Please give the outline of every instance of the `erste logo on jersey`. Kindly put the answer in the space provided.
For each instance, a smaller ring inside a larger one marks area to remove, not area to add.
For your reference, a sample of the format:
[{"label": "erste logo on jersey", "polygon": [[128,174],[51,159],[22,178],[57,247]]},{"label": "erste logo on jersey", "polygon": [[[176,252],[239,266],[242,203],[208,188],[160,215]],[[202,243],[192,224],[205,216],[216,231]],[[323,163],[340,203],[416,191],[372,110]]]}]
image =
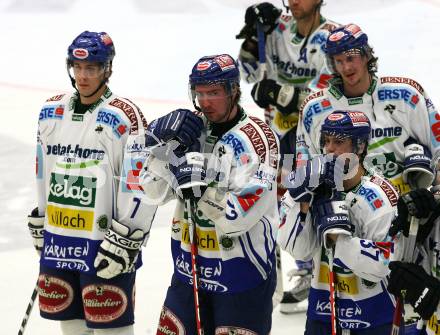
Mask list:
[{"label": "erste logo on jersey", "polygon": [[41,109],[40,113],[39,118],[40,121],[48,119],[59,119],[59,120],[63,119],[64,111],[64,105],[55,105],[51,106],[45,106]]},{"label": "erste logo on jersey", "polygon": [[378,100],[382,101],[403,100],[405,103],[413,109],[415,109],[420,100],[418,94],[411,91],[407,88],[403,87],[398,88],[390,87],[385,87],[379,89],[377,93],[378,95]]},{"label": "erste logo on jersey", "polygon": [[316,115],[329,110],[332,108],[331,102],[327,99],[322,100],[312,104],[305,110],[303,115],[304,115],[303,123],[307,132],[310,133],[312,122],[312,118]]},{"label": "erste logo on jersey", "polygon": [[101,109],[98,113],[96,121],[98,123],[103,124],[112,128],[113,129],[113,133],[119,138],[126,133],[127,129],[129,129],[128,125],[121,119],[119,115],[110,110],[105,109]]},{"label": "erste logo on jersey", "polygon": [[383,201],[377,192],[373,189],[363,186],[361,186],[358,191],[357,193],[366,199],[370,206],[373,210],[374,211],[382,207],[383,203]]}]

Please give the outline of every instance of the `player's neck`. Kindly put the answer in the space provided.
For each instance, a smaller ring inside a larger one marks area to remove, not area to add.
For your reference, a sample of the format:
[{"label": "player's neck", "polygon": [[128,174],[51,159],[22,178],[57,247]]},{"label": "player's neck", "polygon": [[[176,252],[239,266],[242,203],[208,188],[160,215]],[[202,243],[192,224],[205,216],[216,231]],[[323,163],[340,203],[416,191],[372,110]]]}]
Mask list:
[{"label": "player's neck", "polygon": [[80,102],[84,105],[90,105],[96,102],[103,94],[107,88],[107,85],[103,85],[98,91],[91,96],[87,96],[87,97],[80,94]]},{"label": "player's neck", "polygon": [[307,17],[301,19],[297,19],[297,32],[304,37],[312,33],[320,24],[320,15],[319,11],[314,11],[313,14]]},{"label": "player's neck", "polygon": [[367,92],[371,84],[371,77],[368,73],[368,75],[363,76],[359,81],[353,84],[349,84],[345,82],[343,82],[343,87],[344,95],[349,98],[355,97],[359,97],[366,93]]}]

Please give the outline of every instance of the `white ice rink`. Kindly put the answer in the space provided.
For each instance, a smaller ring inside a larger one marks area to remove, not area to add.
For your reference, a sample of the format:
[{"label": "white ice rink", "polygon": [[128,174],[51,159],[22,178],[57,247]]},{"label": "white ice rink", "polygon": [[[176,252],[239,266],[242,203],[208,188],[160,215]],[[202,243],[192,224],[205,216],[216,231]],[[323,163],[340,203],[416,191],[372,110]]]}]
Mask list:
[{"label": "white ice rink", "polygon": [[[38,261],[27,230],[26,215],[35,206],[34,179],[34,142],[39,111],[44,100],[58,92],[72,90],[65,69],[66,49],[74,37],[84,30],[107,31],[114,40],[116,53],[110,85],[113,91],[134,100],[142,109],[148,121],[179,107],[191,107],[187,95],[187,81],[189,72],[194,62],[203,55],[226,52],[236,56],[241,43],[234,38],[242,26],[245,8],[256,1],[249,0],[61,0],[0,0],[0,254],[0,334],[16,334],[37,278]],[[421,83],[436,104],[440,107],[440,45],[437,33],[440,19],[440,0],[327,0],[322,13],[330,18],[341,23],[357,22],[367,34],[379,60],[379,74],[411,77]],[[169,225],[173,203],[159,209],[148,245],[143,254],[144,266],[138,271],[136,309],[136,334],[155,334],[158,316],[172,270],[169,246]],[[285,316],[274,310],[272,335],[302,334],[305,318],[304,314]],[[40,318],[36,307],[28,324],[27,334],[59,334],[58,324]],[[250,86],[243,84],[243,104],[249,112],[261,116],[261,111],[254,105],[249,97]],[[288,269],[291,262],[288,255],[283,255]],[[281,0],[271,0],[275,4],[281,7]]]}]

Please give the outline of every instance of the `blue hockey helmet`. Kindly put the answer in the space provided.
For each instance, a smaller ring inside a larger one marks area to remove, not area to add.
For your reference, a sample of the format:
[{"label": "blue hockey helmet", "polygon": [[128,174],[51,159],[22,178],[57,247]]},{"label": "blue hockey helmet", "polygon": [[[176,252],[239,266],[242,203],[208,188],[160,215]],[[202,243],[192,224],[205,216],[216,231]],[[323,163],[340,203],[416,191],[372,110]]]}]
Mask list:
[{"label": "blue hockey helmet", "polygon": [[326,43],[326,53],[331,56],[343,53],[350,50],[355,49],[361,50],[368,46],[368,37],[360,28],[360,27],[354,24],[349,24],[338,28],[331,32],[328,37]]},{"label": "blue hockey helmet", "polygon": [[115,55],[115,50],[113,42],[109,35],[105,32],[94,32],[84,31],[74,39],[72,43],[68,48],[68,63],[76,60],[81,61],[85,61],[101,63],[105,65],[110,65]]},{"label": "blue hockey helmet", "polygon": [[189,83],[192,89],[196,85],[207,85],[226,84],[230,89],[234,84],[239,85],[240,77],[238,66],[235,60],[229,54],[219,54],[221,55],[205,56],[203,57],[196,62],[189,77]]},{"label": "blue hockey helmet", "polygon": [[[239,84],[240,82],[240,75],[237,62],[229,54],[221,54],[219,55],[205,56],[199,59],[193,67],[189,79],[189,94],[195,108],[200,111],[201,110],[196,101],[196,94],[195,89],[197,85],[223,85],[228,96],[230,96],[230,100],[229,109],[232,110],[234,104],[238,103],[241,93]],[[237,93],[233,94],[234,88]]]},{"label": "blue hockey helmet", "polygon": [[331,32],[328,37],[326,43],[325,48],[328,66],[333,73],[336,73],[334,63],[333,56],[341,54],[358,54],[365,55],[368,60],[368,68],[370,72],[377,72],[377,59],[373,54],[373,50],[368,43],[368,37],[361,29],[358,25],[352,23],[338,28]]},{"label": "blue hockey helmet", "polygon": [[[334,136],[341,139],[350,138],[352,141],[354,153],[358,153],[361,145],[363,144],[367,144],[370,137],[371,129],[371,125],[367,116],[362,111],[346,111],[336,110],[327,116],[321,127],[321,132],[320,145],[323,150],[325,143],[325,135],[330,136]],[[366,151],[366,145],[363,150]]]}]

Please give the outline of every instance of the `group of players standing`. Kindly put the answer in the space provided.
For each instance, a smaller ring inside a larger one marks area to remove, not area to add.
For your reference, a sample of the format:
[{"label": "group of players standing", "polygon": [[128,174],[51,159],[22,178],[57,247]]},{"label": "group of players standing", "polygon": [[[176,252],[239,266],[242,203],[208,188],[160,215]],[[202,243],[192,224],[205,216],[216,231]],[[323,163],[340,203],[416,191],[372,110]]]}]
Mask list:
[{"label": "group of players standing", "polygon": [[[365,33],[355,24],[340,25],[321,17],[322,0],[288,0],[291,17],[269,3],[261,3],[247,8],[244,27],[236,37],[244,39],[237,62],[227,54],[202,57],[196,62],[189,77],[190,96],[196,111],[177,109],[148,124],[136,104],[112,93],[108,87],[115,51],[108,33],[82,32],[68,48],[67,67],[75,92],[48,98],[40,113],[37,146],[37,176],[38,206],[28,218],[28,225],[40,258],[39,293],[40,316],[60,321],[63,334],[133,335],[136,270],[142,265],[140,248],[146,244],[157,207],[175,198],[177,205],[172,219],[171,246],[174,270],[160,316],[157,334],[269,334],[276,283],[277,244],[297,259],[298,286],[281,298],[281,311],[290,312],[288,305],[309,297],[305,334],[390,334],[394,325],[402,335],[405,328],[395,310],[403,298],[425,322],[418,322],[426,334],[438,334],[440,287],[438,276],[440,232],[436,199],[436,163],[440,153],[440,115],[421,85],[410,78],[377,76],[377,59]],[[252,97],[265,110],[266,122],[247,114],[240,105],[240,79],[253,84]]]}]

